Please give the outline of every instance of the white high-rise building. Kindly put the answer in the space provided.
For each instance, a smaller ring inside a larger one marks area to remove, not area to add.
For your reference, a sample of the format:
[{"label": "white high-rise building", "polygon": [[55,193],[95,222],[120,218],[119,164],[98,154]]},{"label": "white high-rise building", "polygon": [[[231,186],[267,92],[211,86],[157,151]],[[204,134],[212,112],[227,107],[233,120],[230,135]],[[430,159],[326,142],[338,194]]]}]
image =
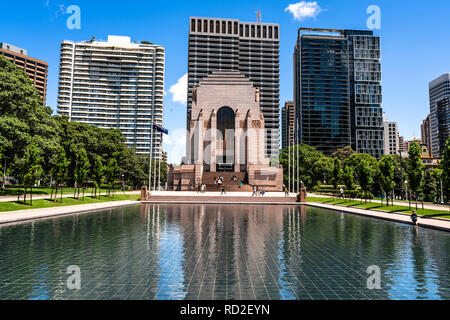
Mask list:
[{"label": "white high-rise building", "polygon": [[153,156],[158,158],[162,155],[161,137],[156,131],[152,134],[151,123],[162,126],[163,116],[165,58],[164,47],[146,42],[132,43],[130,37],[114,36],[108,36],[108,42],[94,40],[79,42],[64,41],[61,45],[60,68],[58,98],[58,114],[70,117],[70,121],[82,122],[104,128],[120,129],[126,139],[126,146],[135,147],[138,154],[149,153],[151,144]]},{"label": "white high-rise building", "polygon": [[400,154],[399,135],[398,126],[397,122],[391,122],[386,119],[386,115],[384,114],[383,113],[384,127],[384,154],[387,155],[391,154],[392,155]]}]

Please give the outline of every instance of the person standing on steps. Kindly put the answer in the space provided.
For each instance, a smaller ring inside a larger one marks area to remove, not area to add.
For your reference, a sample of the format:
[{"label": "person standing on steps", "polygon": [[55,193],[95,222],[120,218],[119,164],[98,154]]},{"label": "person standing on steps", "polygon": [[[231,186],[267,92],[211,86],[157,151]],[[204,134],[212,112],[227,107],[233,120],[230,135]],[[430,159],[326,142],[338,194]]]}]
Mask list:
[{"label": "person standing on steps", "polygon": [[226,193],[225,186],[222,186],[221,196],[222,195],[226,195]]}]

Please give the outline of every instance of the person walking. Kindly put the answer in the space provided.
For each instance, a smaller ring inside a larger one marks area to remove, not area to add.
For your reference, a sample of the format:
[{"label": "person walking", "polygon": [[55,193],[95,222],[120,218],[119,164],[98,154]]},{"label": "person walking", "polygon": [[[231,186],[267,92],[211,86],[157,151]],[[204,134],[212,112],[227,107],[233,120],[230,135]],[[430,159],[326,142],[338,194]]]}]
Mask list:
[{"label": "person walking", "polygon": [[222,186],[221,196],[222,195],[226,195],[226,193],[225,186]]},{"label": "person walking", "polygon": [[343,199],[344,195],[344,191],[342,187],[340,189],[340,199]]},{"label": "person walking", "polygon": [[252,188],[253,191],[252,196],[253,198],[253,196],[257,196],[257,187],[254,185]]},{"label": "person walking", "polygon": [[285,197],[289,197],[289,192],[287,187],[286,186],[284,187]]}]

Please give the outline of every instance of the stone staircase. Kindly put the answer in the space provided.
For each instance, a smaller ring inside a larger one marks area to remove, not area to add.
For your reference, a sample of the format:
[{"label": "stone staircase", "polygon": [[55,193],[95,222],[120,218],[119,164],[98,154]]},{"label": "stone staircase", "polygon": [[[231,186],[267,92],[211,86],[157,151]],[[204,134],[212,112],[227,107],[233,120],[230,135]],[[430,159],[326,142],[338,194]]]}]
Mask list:
[{"label": "stone staircase", "polygon": [[[202,178],[202,184],[206,184],[207,191],[220,191],[217,184],[214,183],[215,179],[213,178],[219,179],[219,177],[223,177],[223,185],[227,192],[252,192],[252,187],[247,184],[246,178],[246,174],[241,172],[240,173],[232,172],[204,172]],[[239,188],[240,181],[243,181],[243,187]],[[235,181],[233,181],[233,177],[236,177]]]}]

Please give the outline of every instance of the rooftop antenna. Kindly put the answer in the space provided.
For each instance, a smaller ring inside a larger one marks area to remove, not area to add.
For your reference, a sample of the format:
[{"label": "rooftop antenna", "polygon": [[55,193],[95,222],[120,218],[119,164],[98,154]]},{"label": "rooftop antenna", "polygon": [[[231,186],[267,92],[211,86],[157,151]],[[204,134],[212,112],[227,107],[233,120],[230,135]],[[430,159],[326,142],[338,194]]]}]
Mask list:
[{"label": "rooftop antenna", "polygon": [[256,12],[257,16],[257,23],[261,23],[261,11],[258,11]]}]

